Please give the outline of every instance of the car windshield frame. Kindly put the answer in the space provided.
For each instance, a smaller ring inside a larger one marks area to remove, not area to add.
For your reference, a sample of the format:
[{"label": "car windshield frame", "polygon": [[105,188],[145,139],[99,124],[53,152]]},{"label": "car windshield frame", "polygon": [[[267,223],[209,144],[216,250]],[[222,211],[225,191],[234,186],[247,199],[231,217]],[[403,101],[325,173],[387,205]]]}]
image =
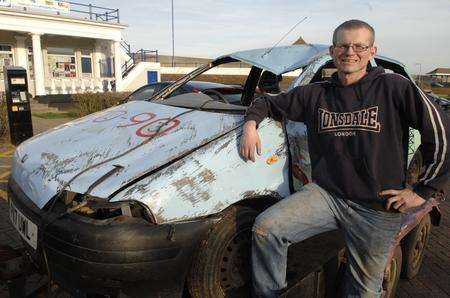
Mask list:
[{"label": "car windshield frame", "polygon": [[162,89],[154,95],[151,99],[152,101],[160,100],[162,101],[168,98],[165,96],[167,96],[180,87],[189,81],[193,80],[196,77],[209,70],[222,64],[240,61],[230,57],[223,57],[225,58],[220,58],[211,62],[207,64],[203,64],[191,72],[182,77],[171,84]]}]

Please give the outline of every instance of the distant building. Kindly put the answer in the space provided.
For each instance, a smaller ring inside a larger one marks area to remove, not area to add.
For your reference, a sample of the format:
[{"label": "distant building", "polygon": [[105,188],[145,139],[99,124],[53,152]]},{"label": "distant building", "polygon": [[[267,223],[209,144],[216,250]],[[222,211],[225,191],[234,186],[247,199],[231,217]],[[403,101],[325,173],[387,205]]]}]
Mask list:
[{"label": "distant building", "polygon": [[301,36],[292,44],[295,45],[300,45],[307,44]]},{"label": "distant building", "polygon": [[118,9],[102,8],[90,5],[65,2],[61,1],[31,1],[3,0],[0,4],[0,91],[4,91],[3,78],[3,66],[11,65],[24,67],[28,71],[29,91],[34,95],[41,95],[61,93],[77,93],[91,90],[104,91],[116,86],[120,90],[123,63],[126,58],[121,43],[121,32],[128,26],[120,22]]},{"label": "distant building", "polygon": [[449,76],[450,78],[450,68],[437,68],[432,71],[427,73],[427,75],[434,79],[443,83],[449,83],[450,81]]}]

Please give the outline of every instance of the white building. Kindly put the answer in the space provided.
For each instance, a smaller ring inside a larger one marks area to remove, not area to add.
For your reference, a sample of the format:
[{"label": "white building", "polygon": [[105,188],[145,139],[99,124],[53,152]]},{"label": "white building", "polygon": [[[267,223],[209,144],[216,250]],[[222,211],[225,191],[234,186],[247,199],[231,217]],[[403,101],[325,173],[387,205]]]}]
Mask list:
[{"label": "white building", "polygon": [[[4,91],[3,74],[3,65],[12,65],[24,67],[28,71],[29,81],[29,91],[34,95],[63,94],[90,91],[102,91],[111,90],[114,86],[116,91],[122,91],[122,69],[123,65],[129,57],[121,44],[121,32],[128,26],[120,22],[118,9],[102,8],[90,5],[66,3],[55,1],[41,1],[45,7],[35,7],[22,4],[28,1],[21,0],[22,6],[14,6],[15,0],[0,0],[0,91]],[[62,9],[53,9],[47,6],[66,4]],[[29,1],[35,5],[40,1]]]},{"label": "white building", "polygon": [[[51,0],[0,0],[0,92],[4,91],[3,66],[11,65],[24,67],[28,72],[29,92],[34,96],[111,91],[132,91],[146,84],[161,80],[161,74],[176,75],[180,76],[192,71],[194,67],[175,67],[161,66],[157,51],[140,50],[136,52],[132,52],[129,44],[122,40],[122,31],[128,26],[120,21],[118,9],[104,8],[89,4]],[[251,68],[215,68],[205,73],[213,75],[247,75]]]}]

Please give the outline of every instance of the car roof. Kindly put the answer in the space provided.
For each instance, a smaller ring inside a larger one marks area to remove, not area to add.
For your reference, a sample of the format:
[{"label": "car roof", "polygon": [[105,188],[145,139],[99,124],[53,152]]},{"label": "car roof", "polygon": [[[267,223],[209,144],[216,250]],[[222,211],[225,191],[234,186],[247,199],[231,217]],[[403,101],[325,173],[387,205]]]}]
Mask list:
[{"label": "car roof", "polygon": [[272,72],[277,75],[292,71],[306,65],[319,56],[321,56],[328,53],[329,46],[318,44],[305,44],[303,45],[296,45],[256,49],[236,52],[219,58],[230,57],[238,60],[258,67]]},{"label": "car roof", "polygon": [[[298,69],[308,64],[317,58],[324,56],[329,55],[329,45],[319,44],[304,44],[300,45],[294,45],[269,48],[263,48],[250,50],[240,51],[219,57],[217,60],[229,57],[272,72],[277,75]],[[380,55],[376,55],[376,58],[382,59],[386,61],[394,63],[404,67],[402,63],[394,59]]]}]

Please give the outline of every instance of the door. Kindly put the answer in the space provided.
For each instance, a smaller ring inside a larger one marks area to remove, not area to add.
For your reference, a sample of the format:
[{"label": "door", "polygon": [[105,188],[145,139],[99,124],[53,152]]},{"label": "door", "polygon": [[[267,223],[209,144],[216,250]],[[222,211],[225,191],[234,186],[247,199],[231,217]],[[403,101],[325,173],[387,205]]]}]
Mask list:
[{"label": "door", "polygon": [[158,80],[158,72],[156,71],[147,71],[147,84],[156,83]]}]

